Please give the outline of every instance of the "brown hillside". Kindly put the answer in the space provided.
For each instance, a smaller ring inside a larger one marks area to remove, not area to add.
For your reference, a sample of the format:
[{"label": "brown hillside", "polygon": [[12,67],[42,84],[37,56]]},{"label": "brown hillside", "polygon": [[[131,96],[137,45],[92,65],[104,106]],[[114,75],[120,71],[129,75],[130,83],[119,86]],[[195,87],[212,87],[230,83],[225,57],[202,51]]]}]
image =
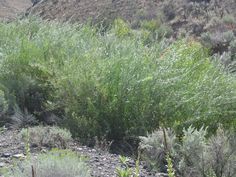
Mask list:
[{"label": "brown hillside", "polygon": [[45,19],[64,21],[77,22],[75,21],[84,22],[91,19],[93,22],[102,21],[109,21],[115,18],[121,17],[129,21],[132,21],[145,16],[145,18],[152,18],[156,16],[156,8],[159,0],[151,0],[153,1],[147,0],[52,0],[54,1],[48,0],[44,0],[31,9],[30,13],[38,15]]},{"label": "brown hillside", "polygon": [[[127,21],[131,22],[132,27],[143,27],[142,24],[147,24],[146,28],[162,35],[165,33],[175,38],[190,36],[201,41],[203,45],[210,49],[212,54],[221,55],[222,62],[228,67],[229,65],[232,72],[236,72],[236,0],[43,0],[29,10],[29,14],[40,15],[43,19],[52,20],[56,20],[64,22],[80,22],[91,21],[95,23],[100,22],[104,25],[110,24],[116,18],[122,18]],[[150,21],[151,18],[154,23],[153,27],[153,23],[145,23]],[[155,23],[159,23],[160,24],[155,26]]]},{"label": "brown hillside", "polygon": [[32,5],[31,1],[29,0],[0,0],[0,20],[4,19],[9,20],[7,19],[12,19],[16,17],[17,17],[18,14],[23,12]]}]

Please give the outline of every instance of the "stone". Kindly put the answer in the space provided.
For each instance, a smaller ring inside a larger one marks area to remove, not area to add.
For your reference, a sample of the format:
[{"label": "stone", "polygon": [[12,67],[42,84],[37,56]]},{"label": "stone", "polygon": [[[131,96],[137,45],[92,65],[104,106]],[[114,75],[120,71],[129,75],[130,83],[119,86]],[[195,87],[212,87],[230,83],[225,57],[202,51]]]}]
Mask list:
[{"label": "stone", "polygon": [[0,162],[0,168],[5,167],[6,164],[2,162]]},{"label": "stone", "polygon": [[2,157],[7,158],[11,156],[11,154],[9,153],[4,153],[3,152]]},{"label": "stone", "polygon": [[25,158],[25,155],[23,154],[17,154],[13,155],[13,157],[18,159],[21,158]]}]

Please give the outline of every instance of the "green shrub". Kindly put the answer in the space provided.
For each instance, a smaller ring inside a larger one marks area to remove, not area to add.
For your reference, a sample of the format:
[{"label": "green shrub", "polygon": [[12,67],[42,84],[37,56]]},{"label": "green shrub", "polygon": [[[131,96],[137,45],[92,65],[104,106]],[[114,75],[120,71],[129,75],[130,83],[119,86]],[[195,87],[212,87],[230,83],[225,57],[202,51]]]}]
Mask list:
[{"label": "green shrub", "polygon": [[28,20],[22,21],[18,21],[7,25],[3,23],[0,25],[1,37],[0,45],[2,49],[3,56],[0,65],[0,83],[7,89],[6,96],[8,100],[11,111],[17,106],[23,113],[25,109],[26,110],[38,118],[42,111],[45,111],[45,103],[51,100],[52,96],[51,94],[53,89],[52,82],[53,74],[50,68],[43,65],[43,60],[47,60],[47,54],[45,53],[47,49],[47,41],[43,41],[45,42],[43,46],[38,43],[32,42],[34,37],[40,29],[38,25],[38,20],[33,18]]},{"label": "green shrub", "polygon": [[[143,135],[154,130],[161,124],[168,128],[174,126],[180,129],[191,124],[195,127],[209,126],[209,131],[214,132],[219,122],[226,127],[236,126],[235,115],[236,81],[232,76],[224,72],[210,60],[208,53],[199,43],[186,40],[178,41],[169,46],[169,42],[164,39],[147,46],[141,37],[132,31],[132,36],[128,35],[130,28],[121,21],[117,20],[118,26],[103,34],[96,33],[96,29],[89,26],[83,26],[75,24],[58,24],[54,22],[45,22],[35,19],[26,19],[16,22],[0,24],[0,44],[2,48],[3,59],[0,65],[0,83],[9,90],[8,100],[15,100],[21,110],[25,109],[38,118],[45,111],[55,112],[56,116],[64,118],[61,125],[71,130],[72,134],[86,141],[96,136],[103,137],[108,140],[121,140],[124,136]],[[123,37],[127,35],[131,37]]]},{"label": "green shrub", "polygon": [[7,107],[7,101],[6,101],[4,92],[1,90],[0,91],[0,116],[6,112],[7,110],[8,105]]},{"label": "green shrub", "polygon": [[6,114],[8,110],[8,103],[5,97],[5,96],[4,92],[0,89],[0,126],[3,126],[6,121],[5,113]]},{"label": "green shrub", "polygon": [[157,20],[152,19],[154,20],[148,20],[150,21],[146,20],[142,21],[141,24],[141,28],[144,29],[149,30],[147,31],[155,32],[161,25],[161,20],[157,19]]},{"label": "green shrub", "polygon": [[33,127],[26,129],[22,129],[20,133],[20,136],[25,142],[29,140],[29,144],[30,142],[31,146],[38,147],[43,148],[41,147],[57,148],[61,148],[65,149],[72,140],[70,132],[64,129],[61,129],[57,127],[53,126],[54,127],[50,127],[36,126],[38,127]]},{"label": "green shrub", "polygon": [[169,38],[173,34],[173,30],[172,30],[171,26],[168,25],[163,23],[160,16],[160,18],[155,19],[151,20],[147,20],[141,21],[141,30],[142,38],[144,39],[144,43],[147,44],[154,43],[158,41],[163,40],[163,38]]},{"label": "green shrub", "polygon": [[114,22],[113,29],[116,36],[121,37],[126,37],[130,35],[131,35],[131,30],[132,32],[131,28],[124,20],[120,19],[116,19]]},{"label": "green shrub", "polygon": [[50,100],[50,94],[53,88],[51,83],[48,79],[52,76],[48,69],[43,66],[35,61],[37,57],[39,51],[35,51],[36,47],[32,45],[29,41],[25,41],[21,38],[22,42],[20,45],[19,49],[14,49],[18,51],[8,54],[1,64],[0,81],[3,86],[7,88],[8,92],[7,98],[8,97],[10,104],[12,108],[18,105],[21,110],[27,109],[30,113],[34,114],[38,114],[45,109],[44,105],[47,100]]},{"label": "green shrub", "polygon": [[83,161],[81,157],[79,157],[76,153],[66,150],[53,150],[53,151],[43,154],[38,155],[37,158],[34,158],[30,160],[26,160],[22,162],[20,162],[14,167],[11,170],[7,176],[22,177],[32,177],[32,169],[38,177],[88,177],[90,176],[89,169]]}]

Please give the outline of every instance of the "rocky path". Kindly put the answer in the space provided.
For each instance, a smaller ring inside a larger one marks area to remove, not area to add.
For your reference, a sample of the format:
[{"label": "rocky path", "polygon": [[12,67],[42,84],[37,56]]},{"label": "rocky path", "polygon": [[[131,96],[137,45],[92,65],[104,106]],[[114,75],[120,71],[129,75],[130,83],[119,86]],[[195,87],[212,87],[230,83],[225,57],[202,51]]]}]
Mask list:
[{"label": "rocky path", "polygon": [[[87,157],[87,163],[91,170],[91,176],[98,177],[115,177],[116,175],[116,168],[118,167],[122,167],[122,165],[119,160],[119,155],[114,154],[110,154],[110,153],[78,145],[79,144],[75,142],[73,143],[72,143],[70,148],[75,151],[79,152],[82,155]],[[15,158],[24,157],[24,142],[21,142],[19,138],[18,137],[18,132],[16,131],[1,131],[0,134],[0,170],[7,167],[11,166],[13,161]],[[140,163],[140,177],[161,177],[161,174],[155,174],[148,171],[144,163]],[[135,170],[135,162],[132,158],[128,158],[128,165],[134,172]],[[31,149],[33,155],[37,155],[40,151],[36,149]],[[0,177],[2,177],[1,175],[0,173]]]}]

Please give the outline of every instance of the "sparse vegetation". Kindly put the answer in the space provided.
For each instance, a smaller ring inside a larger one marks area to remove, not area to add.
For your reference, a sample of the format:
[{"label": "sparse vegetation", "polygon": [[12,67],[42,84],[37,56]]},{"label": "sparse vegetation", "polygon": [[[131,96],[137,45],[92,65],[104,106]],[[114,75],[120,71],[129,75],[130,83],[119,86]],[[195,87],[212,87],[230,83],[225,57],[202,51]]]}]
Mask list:
[{"label": "sparse vegetation", "polygon": [[31,177],[37,174],[37,177],[56,177],[54,176],[61,177],[88,177],[90,176],[89,169],[84,162],[82,157],[79,157],[79,155],[75,153],[68,150],[54,150],[45,154],[38,155],[38,157],[20,162],[16,166],[12,168],[8,174],[6,174],[7,176],[22,177]]},{"label": "sparse vegetation", "polygon": [[[183,131],[183,136],[179,137],[175,137],[173,133],[168,133],[167,135],[168,139],[174,140],[170,142],[168,140],[169,154],[166,159],[159,154],[163,154],[164,149],[163,144],[163,135],[159,133],[162,131],[157,131],[150,135],[141,138],[141,142],[140,147],[142,150],[142,157],[147,159],[146,161],[154,168],[158,168],[158,170],[170,173],[170,175],[174,175],[174,170],[177,176],[187,177],[196,176],[206,176],[208,177],[212,175],[218,177],[226,177],[230,176],[234,177],[236,173],[235,168],[231,165],[236,163],[236,152],[234,148],[235,144],[235,131],[225,131],[220,127],[218,129],[216,134],[211,136],[207,138],[206,133],[206,129],[202,128],[198,130],[191,127]],[[169,166],[166,170],[165,165]]]},{"label": "sparse vegetation", "polygon": [[3,125],[5,121],[5,118],[4,117],[6,113],[8,108],[8,104],[6,98],[5,100],[5,96],[4,91],[3,92],[0,88],[0,126],[4,126]]},{"label": "sparse vegetation", "polygon": [[38,147],[43,148],[41,147],[56,148],[60,148],[65,149],[72,140],[70,132],[64,129],[61,129],[57,127],[53,126],[54,127],[50,127],[36,126],[38,127],[33,127],[25,129],[22,129],[20,133],[20,137],[26,142],[28,141],[29,142],[31,146]]}]

